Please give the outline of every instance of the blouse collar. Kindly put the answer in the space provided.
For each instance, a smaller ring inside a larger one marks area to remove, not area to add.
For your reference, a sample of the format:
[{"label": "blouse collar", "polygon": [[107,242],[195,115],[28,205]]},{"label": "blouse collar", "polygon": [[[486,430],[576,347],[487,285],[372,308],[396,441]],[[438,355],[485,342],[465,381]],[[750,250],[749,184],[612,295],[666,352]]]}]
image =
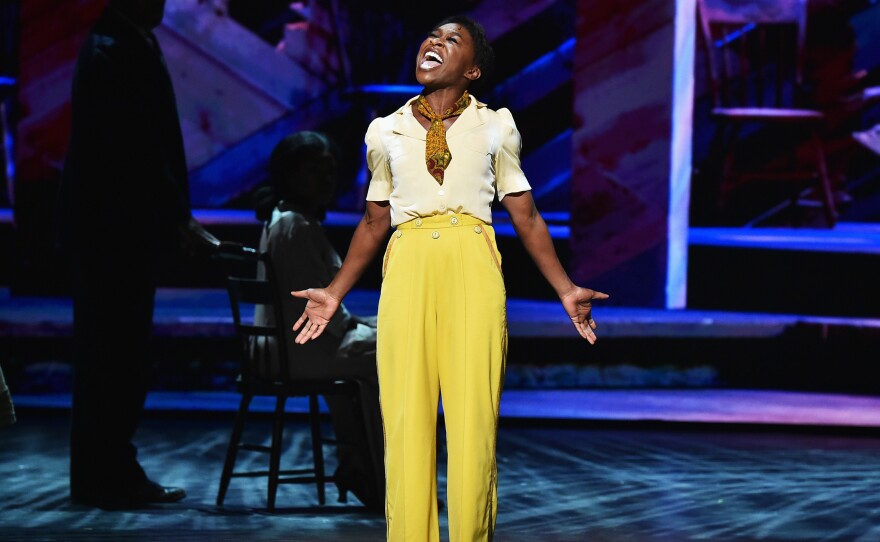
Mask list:
[{"label": "blouse collar", "polygon": [[[418,94],[410,99],[393,114],[394,125],[393,132],[422,140],[426,139],[427,130],[416,120],[412,112],[412,105],[418,98]],[[485,123],[485,112],[487,105],[471,95],[470,103],[464,111],[448,130],[447,137],[452,137],[456,134],[470,130]]]}]

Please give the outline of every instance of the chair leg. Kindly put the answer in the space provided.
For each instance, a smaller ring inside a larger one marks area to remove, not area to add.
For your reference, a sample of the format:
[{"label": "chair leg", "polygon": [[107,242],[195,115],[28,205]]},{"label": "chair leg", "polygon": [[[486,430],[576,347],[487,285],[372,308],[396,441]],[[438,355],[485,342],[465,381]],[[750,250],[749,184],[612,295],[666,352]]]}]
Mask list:
[{"label": "chair leg", "polygon": [[826,223],[829,228],[833,228],[836,224],[837,214],[830,178],[828,174],[824,149],[820,138],[818,132],[814,130],[812,134],[812,139],[816,154],[819,177],[820,188],[822,193],[824,214]]},{"label": "chair leg", "polygon": [[723,161],[719,191],[719,199],[718,204],[719,208],[723,208],[727,201],[728,196],[736,187],[735,169],[736,155],[736,148],[740,130],[740,126],[737,122],[729,126],[729,135],[723,145],[722,158]]},{"label": "chair leg", "polygon": [[316,394],[309,395],[309,416],[311,424],[311,433],[313,452],[313,460],[318,497],[319,504],[325,504],[325,484],[326,480],[324,464],[322,438],[320,426],[320,413],[318,405],[318,399]]},{"label": "chair leg", "polygon": [[[367,467],[370,473],[373,473],[373,468],[376,463],[377,458],[373,457],[373,450],[369,442],[367,432],[367,425],[362,406],[362,390],[359,382],[357,392],[350,396],[354,418],[357,422],[357,446],[362,450],[366,450],[367,460]],[[374,476],[368,475],[367,480],[369,495],[378,496],[380,492],[378,487],[376,487],[376,481]],[[369,505],[375,503],[364,503]]]},{"label": "chair leg", "polygon": [[241,438],[252,398],[251,394],[243,394],[235,420],[233,430],[230,439],[223,468],[216,502],[217,506],[222,506],[225,499],[226,494],[232,475]]},{"label": "chair leg", "polygon": [[690,213],[693,223],[701,225],[713,224],[717,221],[720,209],[721,193],[721,182],[726,144],[726,124],[720,121],[715,123],[715,128],[709,143],[705,160],[693,170],[691,193],[691,200],[692,206]]},{"label": "chair leg", "polygon": [[272,438],[270,452],[269,479],[268,488],[267,505],[268,511],[274,511],[277,491],[280,475],[280,459],[283,434],[284,413],[287,397],[276,397],[276,406],[274,414]]}]

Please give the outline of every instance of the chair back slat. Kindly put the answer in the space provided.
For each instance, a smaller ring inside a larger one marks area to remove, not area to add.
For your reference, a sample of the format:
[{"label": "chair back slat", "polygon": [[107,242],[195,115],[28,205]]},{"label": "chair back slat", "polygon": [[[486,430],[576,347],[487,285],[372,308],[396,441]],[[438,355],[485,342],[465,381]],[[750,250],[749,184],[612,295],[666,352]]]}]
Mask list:
[{"label": "chair back slat", "polygon": [[272,337],[276,335],[278,330],[277,330],[276,326],[269,326],[250,324],[240,324],[238,328],[239,332],[245,334],[249,337]]},{"label": "chair back slat", "polygon": [[260,279],[251,279],[235,277],[228,277],[228,287],[235,289],[235,293],[239,304],[250,304],[273,305],[277,296],[276,292],[272,290],[272,286],[268,280]]},{"label": "chair back slat", "polygon": [[[730,82],[733,77],[733,72],[731,56],[732,53],[728,47],[721,47],[721,53],[723,60],[723,71],[719,85],[723,90],[723,100],[725,103],[732,99],[730,94],[734,91],[730,87]],[[728,30],[727,27],[720,27],[720,31],[724,44],[729,42]],[[713,57],[710,62],[714,61],[714,54]],[[717,102],[721,100],[716,100]]]},{"label": "chair back slat", "polygon": [[[768,64],[767,49],[767,35],[768,29],[764,26],[760,26],[756,29],[757,35],[756,68],[756,72],[761,74],[766,73]],[[760,108],[769,105],[765,98],[767,90],[764,77],[758,77],[756,83],[756,88],[757,102]],[[773,105],[778,107],[778,103]]]},{"label": "chair back slat", "polygon": [[706,52],[712,94],[715,107],[797,107],[800,103],[799,89],[802,78],[806,25],[806,0],[698,0],[700,27]]},{"label": "chair back slat", "polygon": [[750,70],[749,47],[752,43],[750,31],[745,32],[736,40],[738,48],[739,72],[739,99],[741,104],[749,103],[749,85],[743,83],[750,79]]},{"label": "chair back slat", "polygon": [[[776,79],[774,87],[774,103],[776,107],[782,107],[784,102],[783,93],[784,95],[784,84],[786,76],[785,65],[782,63],[777,63],[775,73]],[[782,33],[779,33],[778,38],[779,41],[778,46],[782,50],[785,46],[784,42],[786,38]]]},{"label": "chair back slat", "polygon": [[287,332],[283,316],[283,306],[275,277],[274,267],[268,254],[260,253],[249,247],[231,246],[224,249],[218,257],[224,269],[235,329],[241,345],[244,362],[241,369],[242,381],[245,385],[259,381],[268,381],[284,383],[291,382],[285,336]]}]

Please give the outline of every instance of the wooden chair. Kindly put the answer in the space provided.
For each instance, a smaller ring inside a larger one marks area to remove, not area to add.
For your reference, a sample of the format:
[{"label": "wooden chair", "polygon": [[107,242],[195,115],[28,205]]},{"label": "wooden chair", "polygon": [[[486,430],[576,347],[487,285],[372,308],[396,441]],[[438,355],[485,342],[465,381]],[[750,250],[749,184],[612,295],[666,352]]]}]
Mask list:
[{"label": "wooden chair", "polygon": [[[340,395],[348,397],[358,419],[362,419],[360,408],[360,388],[356,380],[305,380],[291,377],[285,334],[292,332],[287,329],[271,260],[267,254],[259,254],[254,249],[224,242],[217,256],[224,268],[235,328],[242,347],[242,363],[237,385],[241,400],[228,447],[217,496],[217,505],[222,507],[231,478],[240,477],[268,477],[267,509],[274,512],[278,485],[289,483],[316,483],[318,502],[325,505],[325,484],[335,482],[334,478],[325,474],[323,444],[339,444],[335,440],[322,436],[321,429],[318,395]],[[308,397],[313,464],[311,468],[281,470],[280,462],[286,401],[291,397]],[[252,400],[256,396],[269,396],[275,398],[270,446],[242,442],[242,436]],[[234,470],[238,450],[269,453],[269,470],[238,472]],[[274,325],[261,325],[252,319],[255,306],[261,306],[273,317]],[[274,352],[269,348],[261,348],[259,343],[265,344],[268,339],[278,346]],[[266,278],[257,278],[258,262],[264,266]],[[365,445],[366,435],[361,433],[359,445]],[[340,495],[340,502],[344,502],[344,495]]]},{"label": "wooden chair", "polygon": [[[815,200],[800,199],[810,191],[817,195],[827,227],[833,227],[838,217],[820,134],[825,116],[821,111],[800,107],[803,102],[802,92],[807,0],[698,0],[699,19],[706,51],[713,103],[712,115],[721,124],[722,138],[728,129],[730,133],[723,150],[720,196],[722,202],[731,191],[744,183],[755,180],[813,181],[813,190],[795,192],[791,203],[797,205],[816,205]],[[808,138],[813,160],[812,169],[795,168],[771,173],[736,171],[736,144],[743,124],[790,126],[792,134],[805,134]]]}]

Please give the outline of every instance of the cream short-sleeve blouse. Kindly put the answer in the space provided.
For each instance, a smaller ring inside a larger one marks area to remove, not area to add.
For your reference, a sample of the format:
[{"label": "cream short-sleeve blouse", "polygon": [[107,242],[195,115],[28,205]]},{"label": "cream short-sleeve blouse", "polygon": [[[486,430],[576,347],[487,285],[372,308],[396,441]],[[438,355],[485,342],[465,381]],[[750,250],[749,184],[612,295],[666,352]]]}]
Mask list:
[{"label": "cream short-sleeve blouse", "polygon": [[440,214],[459,213],[471,215],[491,224],[491,206],[496,193],[500,201],[508,194],[531,190],[520,164],[521,138],[510,112],[505,108],[494,111],[473,97],[469,105],[447,131],[447,141],[452,157],[441,186],[428,172],[425,162],[426,130],[413,115],[411,105],[418,97],[414,97],[391,115],[375,119],[366,131],[367,164],[372,175],[366,199],[370,201],[390,201],[392,227],[413,219]]}]

